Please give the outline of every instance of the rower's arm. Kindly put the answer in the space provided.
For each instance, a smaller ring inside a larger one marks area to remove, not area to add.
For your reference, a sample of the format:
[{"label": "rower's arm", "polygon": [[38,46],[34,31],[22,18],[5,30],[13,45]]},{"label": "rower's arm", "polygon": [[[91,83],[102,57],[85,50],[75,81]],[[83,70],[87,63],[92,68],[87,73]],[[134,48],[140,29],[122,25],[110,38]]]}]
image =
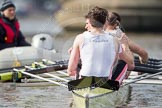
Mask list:
[{"label": "rower's arm", "polygon": [[119,58],[119,54],[121,51],[119,50],[122,50],[121,45],[119,41],[116,37],[113,37],[115,48],[116,55],[115,59],[114,64],[116,64]]},{"label": "rower's arm", "polygon": [[128,70],[133,70],[135,66],[134,65],[134,58],[133,54],[130,50],[128,46],[129,45],[122,44],[122,46],[123,52],[120,54],[119,55],[120,59],[124,60],[128,65]]},{"label": "rower's arm", "polygon": [[67,73],[68,71],[69,76],[75,76],[75,75],[77,71],[77,67],[79,60],[80,56],[80,52],[79,47],[81,35],[78,35],[75,39],[73,44],[73,48],[71,52],[69,61],[68,66]]},{"label": "rower's arm", "polygon": [[141,58],[143,63],[147,63],[148,59],[148,53],[144,50],[146,49],[144,49],[135,43],[131,40],[129,38],[128,42],[130,50],[134,53],[138,54]]},{"label": "rower's arm", "polygon": [[[119,57],[120,59],[125,61],[128,65],[128,66],[130,69],[131,71],[134,67],[134,57],[132,52],[130,51],[128,46],[126,42],[121,41],[122,45],[121,44],[122,50],[122,51],[123,52],[119,53]],[[115,40],[119,47],[120,44],[119,41]]]}]

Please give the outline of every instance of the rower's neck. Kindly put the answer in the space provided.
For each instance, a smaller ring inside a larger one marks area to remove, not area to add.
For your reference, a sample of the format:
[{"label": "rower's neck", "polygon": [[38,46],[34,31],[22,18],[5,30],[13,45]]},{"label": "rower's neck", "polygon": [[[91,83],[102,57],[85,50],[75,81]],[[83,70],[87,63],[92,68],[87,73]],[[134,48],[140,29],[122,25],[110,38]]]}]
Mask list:
[{"label": "rower's neck", "polygon": [[107,26],[106,31],[110,31],[115,29],[115,27],[113,26]]},{"label": "rower's neck", "polygon": [[97,34],[95,35],[99,34],[103,34],[104,32],[103,28],[93,28],[92,30],[91,28],[91,33],[93,34]]}]

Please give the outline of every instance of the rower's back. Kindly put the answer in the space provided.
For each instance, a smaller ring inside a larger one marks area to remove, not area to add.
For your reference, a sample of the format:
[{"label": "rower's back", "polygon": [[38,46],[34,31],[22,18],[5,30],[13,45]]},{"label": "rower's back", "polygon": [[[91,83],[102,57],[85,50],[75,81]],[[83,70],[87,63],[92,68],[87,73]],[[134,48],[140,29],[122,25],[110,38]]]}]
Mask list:
[{"label": "rower's back", "polygon": [[81,35],[83,35],[83,42],[82,46],[80,50],[80,54],[82,63],[82,68],[80,72],[80,75],[83,76],[88,76],[105,77],[111,77],[113,65],[116,55],[114,40],[114,38],[113,37],[109,35],[109,33],[104,32],[100,34],[95,35],[90,32],[85,32]]},{"label": "rower's back", "polygon": [[75,40],[74,41],[73,48],[69,61],[68,67],[68,71],[69,75],[76,75],[77,69],[77,65],[80,57],[81,59],[82,65],[81,70],[79,74],[84,77],[94,76],[97,77],[107,77],[111,78],[112,74],[112,70],[115,59],[116,58],[118,54],[116,54],[117,48],[120,49],[116,46],[119,46],[119,44],[116,39],[116,42],[114,38],[115,37],[110,36],[109,33],[104,32],[104,27],[108,14],[107,10],[104,9],[99,7],[93,7],[95,8],[91,9],[85,17],[86,19],[86,23],[85,27],[87,30],[87,31],[77,36]]}]

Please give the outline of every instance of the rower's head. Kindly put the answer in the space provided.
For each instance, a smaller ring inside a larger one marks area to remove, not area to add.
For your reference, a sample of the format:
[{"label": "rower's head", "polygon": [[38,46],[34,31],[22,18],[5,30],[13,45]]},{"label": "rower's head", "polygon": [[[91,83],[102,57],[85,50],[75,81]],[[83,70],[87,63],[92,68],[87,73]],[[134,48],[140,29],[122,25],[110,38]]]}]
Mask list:
[{"label": "rower's head", "polygon": [[87,15],[85,16],[86,20],[85,30],[86,29],[89,31],[91,31],[92,28],[103,28],[104,25],[106,21],[108,15],[106,14],[108,14],[107,10],[104,9],[96,6],[97,7],[95,7],[89,11]]},{"label": "rower's head", "polygon": [[116,27],[120,25],[121,19],[120,15],[118,13],[114,12],[109,12],[109,15],[107,19],[107,27],[110,27],[108,28],[114,30]]},{"label": "rower's head", "polygon": [[1,7],[1,14],[10,20],[13,20],[15,18],[16,14],[15,9],[16,9],[14,3],[13,5],[12,1],[8,0],[4,0]]},{"label": "rower's head", "polygon": [[109,15],[107,19],[109,25],[114,26],[118,26],[120,23],[121,22],[121,18],[119,14],[115,12],[109,12]]}]

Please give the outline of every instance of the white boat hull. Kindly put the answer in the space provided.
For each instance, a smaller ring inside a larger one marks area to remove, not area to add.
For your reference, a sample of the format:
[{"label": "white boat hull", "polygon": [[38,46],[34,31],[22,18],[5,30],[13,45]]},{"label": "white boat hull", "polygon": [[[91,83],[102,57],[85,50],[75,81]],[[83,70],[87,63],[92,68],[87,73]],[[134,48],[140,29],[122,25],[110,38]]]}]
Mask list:
[{"label": "white boat hull", "polygon": [[69,57],[65,57],[64,54],[53,52],[53,50],[48,50],[39,48],[35,48],[31,46],[28,47],[18,47],[8,48],[0,51],[0,69],[7,68],[16,67],[15,65],[17,61],[20,62],[21,66],[27,65],[32,63],[36,61],[41,61],[43,59],[47,59],[53,61],[64,59]]}]

